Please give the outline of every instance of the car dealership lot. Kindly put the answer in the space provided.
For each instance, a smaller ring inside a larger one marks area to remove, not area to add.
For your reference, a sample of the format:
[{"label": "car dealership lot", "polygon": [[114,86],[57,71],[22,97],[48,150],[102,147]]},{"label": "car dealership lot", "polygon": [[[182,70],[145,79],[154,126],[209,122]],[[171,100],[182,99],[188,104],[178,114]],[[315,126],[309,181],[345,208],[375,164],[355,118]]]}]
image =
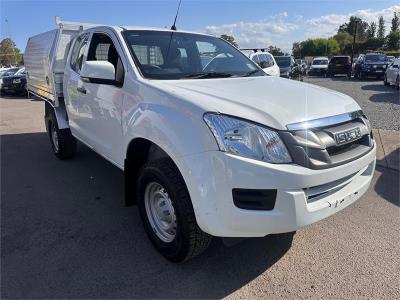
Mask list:
[{"label": "car dealership lot", "polygon": [[[8,97],[0,100],[1,168],[1,298],[219,298],[223,297],[238,298],[374,298],[399,299],[400,295],[397,285],[400,261],[399,171],[378,167],[370,188],[366,195],[352,206],[332,217],[292,234],[275,235],[260,239],[248,239],[234,245],[236,241],[215,239],[212,246],[201,256],[183,264],[171,264],[155,251],[145,235],[136,207],[127,208],[123,206],[123,176],[120,170],[80,144],[77,157],[70,161],[59,161],[52,155],[49,142],[43,126],[44,103]],[[306,77],[305,81],[341,91],[355,98],[369,117],[374,128],[398,134],[400,127],[399,93],[392,87],[385,87],[381,81],[370,80],[362,82],[339,77],[332,79]],[[392,148],[391,152],[383,152],[383,156],[398,156],[400,150]],[[397,141],[397,136],[381,139]]]}]

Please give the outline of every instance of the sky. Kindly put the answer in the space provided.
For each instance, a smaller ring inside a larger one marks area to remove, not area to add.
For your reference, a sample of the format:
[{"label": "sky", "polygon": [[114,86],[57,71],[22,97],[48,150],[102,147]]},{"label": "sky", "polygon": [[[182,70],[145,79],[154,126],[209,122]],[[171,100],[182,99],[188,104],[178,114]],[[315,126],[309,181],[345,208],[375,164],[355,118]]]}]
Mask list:
[{"label": "sky", "polygon": [[[267,47],[271,45],[277,46],[290,53],[293,41],[300,41],[310,38],[331,36],[335,33],[340,25],[347,21],[351,15],[356,15],[369,22],[376,21],[380,15],[384,16],[388,32],[394,9],[400,11],[400,1],[372,0],[235,0],[182,0],[181,8],[177,22],[177,29],[208,33],[214,35],[220,35],[224,33],[234,36],[240,47]],[[0,39],[10,36],[16,43],[18,48],[23,52],[28,38],[33,35],[56,28],[55,21],[55,16],[60,16],[62,20],[79,21],[87,23],[160,27],[171,27],[179,0],[149,0],[145,1],[129,0],[86,0],[82,1],[72,0],[67,1],[49,0],[42,1],[0,0]]]}]

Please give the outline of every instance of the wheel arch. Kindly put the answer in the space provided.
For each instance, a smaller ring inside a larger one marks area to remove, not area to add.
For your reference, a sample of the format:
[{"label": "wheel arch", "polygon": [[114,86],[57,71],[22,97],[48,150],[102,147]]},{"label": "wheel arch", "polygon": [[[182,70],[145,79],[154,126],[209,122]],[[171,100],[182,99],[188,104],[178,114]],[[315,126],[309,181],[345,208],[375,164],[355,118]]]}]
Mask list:
[{"label": "wheel arch", "polygon": [[178,170],[179,169],[172,156],[166,152],[163,148],[156,143],[148,139],[140,137],[136,137],[129,142],[126,151],[126,156],[124,161],[125,201],[126,206],[131,206],[137,204],[136,197],[136,180],[141,167],[147,162],[156,160],[167,157],[174,163]]}]

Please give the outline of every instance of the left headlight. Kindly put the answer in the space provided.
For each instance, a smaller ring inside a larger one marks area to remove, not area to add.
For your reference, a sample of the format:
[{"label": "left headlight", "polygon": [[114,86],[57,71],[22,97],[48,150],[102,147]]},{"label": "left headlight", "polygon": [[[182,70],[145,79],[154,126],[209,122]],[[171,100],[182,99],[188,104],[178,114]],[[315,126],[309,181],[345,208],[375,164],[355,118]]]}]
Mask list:
[{"label": "left headlight", "polygon": [[288,151],[277,132],[262,126],[240,119],[228,116],[211,113],[204,114],[204,120],[210,129],[216,140],[220,150],[228,153],[270,163],[288,163],[292,162],[290,155]]}]

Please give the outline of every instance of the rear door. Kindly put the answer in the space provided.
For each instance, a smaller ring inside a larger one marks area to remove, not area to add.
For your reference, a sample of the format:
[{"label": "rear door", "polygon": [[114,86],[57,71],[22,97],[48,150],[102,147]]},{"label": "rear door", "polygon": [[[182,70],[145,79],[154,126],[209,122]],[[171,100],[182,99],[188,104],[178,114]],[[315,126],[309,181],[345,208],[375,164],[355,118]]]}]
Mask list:
[{"label": "rear door", "polygon": [[118,166],[122,167],[123,163],[122,159],[124,156],[122,152],[122,147],[123,142],[122,135],[122,120],[121,122],[123,100],[125,96],[123,88],[127,63],[118,39],[112,31],[107,29],[102,29],[102,31],[94,31],[91,38],[86,61],[107,61],[114,65],[116,76],[116,84],[105,84],[84,82],[84,87],[87,95],[85,103],[86,110],[85,114],[82,118],[84,122],[84,131],[90,133],[90,138],[93,148],[102,155],[106,157]]},{"label": "rear door", "polygon": [[80,35],[76,38],[71,51],[69,60],[65,66],[64,77],[64,99],[67,110],[68,111],[69,125],[73,134],[79,138],[84,140],[83,126],[81,117],[81,113],[84,112],[84,106],[86,94],[84,93],[83,84],[80,78],[80,72],[83,64],[86,59],[89,37],[90,34],[86,32]]}]

